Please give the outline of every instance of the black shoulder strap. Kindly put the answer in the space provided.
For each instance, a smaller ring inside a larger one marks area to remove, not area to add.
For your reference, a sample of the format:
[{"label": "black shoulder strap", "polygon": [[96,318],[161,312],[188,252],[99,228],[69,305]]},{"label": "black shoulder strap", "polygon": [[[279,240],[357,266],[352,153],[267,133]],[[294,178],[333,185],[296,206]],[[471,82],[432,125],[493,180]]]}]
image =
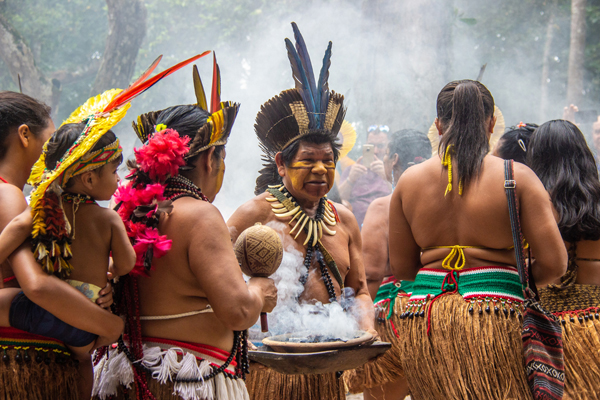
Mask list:
[{"label": "black shoulder strap", "polygon": [[516,181],[514,180],[513,165],[513,160],[505,160],[505,177],[504,186],[507,197],[514,245],[517,267],[523,288],[525,298],[533,298],[537,297],[534,290],[531,289],[532,283],[528,268],[526,264],[523,246],[523,237],[520,225],[519,213],[516,201]]}]

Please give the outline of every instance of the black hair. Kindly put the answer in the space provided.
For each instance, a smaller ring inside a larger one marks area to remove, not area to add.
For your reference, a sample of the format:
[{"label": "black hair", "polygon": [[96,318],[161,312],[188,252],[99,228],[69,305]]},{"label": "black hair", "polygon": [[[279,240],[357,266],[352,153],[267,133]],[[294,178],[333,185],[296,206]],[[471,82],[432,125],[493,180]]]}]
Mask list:
[{"label": "black hair", "polygon": [[458,182],[462,181],[464,188],[479,175],[484,158],[489,150],[489,144],[487,132],[487,123],[489,118],[493,117],[494,107],[494,100],[488,89],[478,81],[466,80],[449,82],[439,94],[437,100],[437,117],[444,130],[439,147],[439,154],[444,154],[452,145],[451,154],[453,158],[455,175]]},{"label": "black hair", "polygon": [[426,134],[412,129],[405,129],[392,133],[388,145],[390,157],[397,153],[399,158],[398,166],[402,172],[410,166],[421,162],[431,157],[431,144]]},{"label": "black hair", "polygon": [[291,144],[282,151],[282,159],[286,166],[288,166],[296,155],[298,151],[299,147],[302,142],[312,144],[317,144],[330,143],[331,145],[334,156],[334,162],[337,163],[340,154],[341,144],[334,136],[317,132],[315,133],[310,133],[303,136]]},{"label": "black hair", "polygon": [[[47,151],[45,159],[46,169],[53,170],[58,162],[65,154],[85,129],[86,123],[70,123],[62,126],[55,132],[49,140],[47,146]],[[96,143],[90,151],[91,152],[97,151],[110,144],[116,140],[116,135],[109,129]],[[65,185],[66,188],[70,187],[69,181]],[[99,172],[102,167],[93,171]]]},{"label": "black hair", "polygon": [[50,114],[51,110],[47,105],[27,95],[10,91],[0,91],[0,159],[4,157],[7,149],[5,143],[12,130],[26,124],[34,135],[39,135],[49,124],[51,120]]},{"label": "black hair", "polygon": [[[190,138],[190,154],[194,154],[196,150],[207,144],[202,140],[194,140],[199,131],[206,123],[211,114],[197,106],[195,103],[190,105],[179,105],[167,108],[161,111],[156,120],[156,125],[162,124],[166,125],[168,129],[172,129],[178,132],[179,136],[186,136]],[[219,157],[224,148],[224,144],[219,146],[215,146],[214,157]],[[188,165],[194,164],[202,152],[197,155],[185,160]]]},{"label": "black hair", "polygon": [[499,140],[496,151],[499,157],[506,160],[510,160],[511,159],[522,164],[526,164],[526,158],[528,145],[533,132],[538,128],[538,124],[528,123],[523,126],[514,126],[509,128]]},{"label": "black hair", "polygon": [[553,204],[559,216],[558,226],[563,239],[568,242],[577,242],[583,240],[590,240],[595,241],[600,239],[600,184],[598,171],[596,163],[583,135],[577,126],[568,121],[562,120],[553,120],[543,124],[535,131],[530,140],[527,155],[527,164],[537,175],[550,195]]}]

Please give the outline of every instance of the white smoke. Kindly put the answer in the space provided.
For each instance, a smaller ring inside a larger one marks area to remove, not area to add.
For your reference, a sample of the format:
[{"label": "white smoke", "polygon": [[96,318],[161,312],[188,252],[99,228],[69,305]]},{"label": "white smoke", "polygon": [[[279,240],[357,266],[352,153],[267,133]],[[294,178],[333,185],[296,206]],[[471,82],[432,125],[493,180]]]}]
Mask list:
[{"label": "white smoke", "polygon": [[[359,328],[358,321],[361,315],[360,311],[356,306],[352,289],[346,288],[345,293],[340,302],[333,302],[328,304],[303,302],[299,302],[298,298],[304,289],[304,285],[300,282],[300,276],[306,272],[303,255],[291,245],[292,239],[289,234],[283,234],[282,230],[283,224],[277,222],[266,224],[277,231],[284,245],[283,259],[279,268],[271,277],[274,281],[278,291],[277,307],[268,315],[269,331],[268,336],[289,333],[299,333],[303,336],[321,336],[325,339],[335,339],[348,340],[354,337]],[[266,335],[254,335],[253,340]]]}]

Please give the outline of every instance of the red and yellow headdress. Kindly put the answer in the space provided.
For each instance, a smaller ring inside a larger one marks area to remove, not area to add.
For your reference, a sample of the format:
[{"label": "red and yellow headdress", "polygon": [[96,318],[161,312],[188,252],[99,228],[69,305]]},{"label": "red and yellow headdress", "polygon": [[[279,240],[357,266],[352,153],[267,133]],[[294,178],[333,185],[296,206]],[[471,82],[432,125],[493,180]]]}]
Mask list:
[{"label": "red and yellow headdress", "polygon": [[[213,75],[211,95],[210,110],[207,100],[205,92],[197,67],[194,65],[193,74],[193,79],[196,98],[196,105],[203,110],[210,113],[206,123],[198,132],[189,144],[190,149],[184,159],[189,159],[214,146],[218,146],[226,144],[239,109],[239,104],[229,101],[221,102],[220,98],[221,94],[221,81],[220,70],[216,60],[216,56],[213,51]],[[158,117],[163,110],[151,112],[138,116],[137,123],[133,122],[133,128],[142,143],[146,143],[151,135],[156,132],[166,129],[166,126],[156,126],[156,122]]]},{"label": "red and yellow headdress", "polygon": [[159,63],[162,56],[156,59],[148,69],[131,85],[126,90],[112,89],[89,99],[69,116],[61,125],[73,123],[87,123],[80,136],[57,163],[53,170],[46,169],[47,142],[44,147],[43,153],[34,166],[28,181],[34,187],[30,203],[33,219],[32,244],[35,257],[42,264],[42,268],[49,273],[58,273],[67,277],[73,268],[67,260],[71,258],[70,241],[70,227],[63,213],[61,200],[62,186],[72,177],[100,167],[117,158],[122,150],[117,140],[109,145],[97,151],[90,152],[101,137],[124,117],[130,106],[130,101],[173,72],[209,53],[208,51],[182,62],[158,74],[152,78],[147,79]]},{"label": "red and yellow headdress", "polygon": [[[151,271],[153,260],[166,254],[171,246],[171,240],[158,232],[157,226],[160,213],[170,209],[171,192],[168,190],[174,178],[181,178],[179,174],[180,168],[185,166],[187,160],[212,147],[226,144],[230,134],[239,106],[236,102],[220,102],[220,71],[215,57],[213,57],[213,77],[210,112],[202,83],[196,65],[193,70],[193,79],[198,108],[211,113],[205,124],[201,126],[193,139],[184,135],[180,136],[178,132],[162,124],[156,125],[157,120],[163,110],[141,114],[133,125],[134,130],[144,145],[135,151],[137,167],[131,171],[126,184],[119,187],[114,197],[118,204],[117,210],[123,221],[137,255],[136,265],[129,276],[145,276]],[[196,196],[205,199],[199,191]]]}]

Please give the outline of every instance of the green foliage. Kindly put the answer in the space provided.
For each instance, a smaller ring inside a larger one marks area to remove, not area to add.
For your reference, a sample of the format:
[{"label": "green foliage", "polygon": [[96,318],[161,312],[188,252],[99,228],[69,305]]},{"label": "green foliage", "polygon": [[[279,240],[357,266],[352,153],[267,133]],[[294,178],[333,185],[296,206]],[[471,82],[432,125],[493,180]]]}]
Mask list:
[{"label": "green foliage", "polygon": [[[0,12],[11,24],[32,50],[37,66],[46,74],[62,70],[70,72],[81,71],[91,62],[96,62],[103,52],[108,28],[106,4],[103,0],[3,0]],[[94,78],[93,73],[91,76],[68,85],[63,85],[58,117],[63,118],[89,96],[89,88]],[[5,68],[0,68],[0,84],[2,89],[18,90],[18,85],[13,81]]]}]

